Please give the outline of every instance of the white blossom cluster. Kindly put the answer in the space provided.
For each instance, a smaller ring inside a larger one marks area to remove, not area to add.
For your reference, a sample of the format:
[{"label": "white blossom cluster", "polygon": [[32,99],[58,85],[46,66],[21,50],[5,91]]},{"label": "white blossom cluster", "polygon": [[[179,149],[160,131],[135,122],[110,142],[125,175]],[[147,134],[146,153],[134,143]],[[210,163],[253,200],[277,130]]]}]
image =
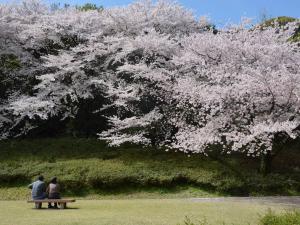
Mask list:
[{"label": "white blossom cluster", "polygon": [[[82,11],[71,7],[52,11],[39,0],[26,0],[20,5],[0,5],[0,44],[3,51],[15,53],[24,62],[33,62],[18,72],[26,77],[31,71],[37,81],[31,88],[31,93],[13,91],[0,106],[0,135],[4,138],[12,136],[11,131],[20,126],[19,135],[36,126],[32,121],[37,118],[45,120],[58,115],[63,119],[75,116],[78,109],[79,99],[91,99],[95,97],[95,92],[101,92],[110,102],[98,110],[108,117],[111,128],[99,134],[99,138],[109,141],[111,145],[119,145],[126,142],[146,144],[155,144],[194,153],[206,153],[214,146],[218,146],[225,152],[241,151],[251,155],[257,155],[272,150],[277,135],[283,135],[287,138],[299,138],[300,118],[300,55],[299,44],[288,41],[300,22],[289,23],[286,27],[273,26],[269,27],[241,25],[222,28],[216,32],[205,17],[197,21],[193,14],[176,3],[165,1],[138,1],[126,7],[119,7],[100,10]],[[38,49],[39,53],[38,59],[32,56]]]}]

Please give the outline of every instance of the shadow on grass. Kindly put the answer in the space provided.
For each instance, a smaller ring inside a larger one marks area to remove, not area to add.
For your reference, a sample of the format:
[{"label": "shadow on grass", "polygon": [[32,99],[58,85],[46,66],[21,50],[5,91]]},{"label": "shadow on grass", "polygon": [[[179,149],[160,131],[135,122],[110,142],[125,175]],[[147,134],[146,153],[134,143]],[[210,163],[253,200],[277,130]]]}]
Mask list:
[{"label": "shadow on grass", "polygon": [[219,193],[209,188],[200,188],[199,186],[189,185],[170,186],[170,187],[145,186],[127,185],[128,186],[109,188],[111,189],[103,189],[99,188],[93,189],[83,189],[80,191],[72,192],[68,192],[64,193],[64,196],[71,197],[75,196],[79,198],[92,199],[109,199],[130,198],[131,196],[137,198],[158,198],[165,197],[169,198],[176,197],[198,197],[203,196],[207,197],[211,196],[228,196],[224,193]]},{"label": "shadow on grass", "polygon": [[46,211],[57,211],[72,210],[77,210],[81,208],[77,207],[68,207],[64,209],[58,209],[60,208],[56,209],[50,208],[45,207],[38,209],[34,208],[30,208],[35,211],[41,211],[39,210]]}]

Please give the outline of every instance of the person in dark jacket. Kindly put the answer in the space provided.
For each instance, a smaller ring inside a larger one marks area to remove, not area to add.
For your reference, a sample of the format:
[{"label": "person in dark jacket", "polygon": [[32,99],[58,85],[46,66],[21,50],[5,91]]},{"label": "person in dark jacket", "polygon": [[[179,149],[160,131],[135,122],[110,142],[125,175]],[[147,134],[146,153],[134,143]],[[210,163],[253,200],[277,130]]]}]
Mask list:
[{"label": "person in dark jacket", "polygon": [[47,198],[46,189],[46,184],[44,182],[44,178],[41,174],[38,178],[39,179],[28,186],[31,190],[32,189],[31,193],[33,201],[34,200],[41,200]]},{"label": "person in dark jacket", "polygon": [[[51,199],[58,199],[62,198],[60,196],[60,186],[57,181],[57,177],[53,177],[50,182],[47,188],[48,198]],[[52,204],[50,203],[49,202],[48,208],[53,208]],[[57,203],[54,203],[54,208],[57,208]]]}]

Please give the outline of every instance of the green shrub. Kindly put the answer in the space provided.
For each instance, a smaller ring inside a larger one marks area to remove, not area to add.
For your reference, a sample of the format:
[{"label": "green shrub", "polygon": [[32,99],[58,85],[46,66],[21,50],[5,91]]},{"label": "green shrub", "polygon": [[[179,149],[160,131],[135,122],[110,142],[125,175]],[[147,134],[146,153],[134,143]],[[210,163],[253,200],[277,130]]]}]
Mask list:
[{"label": "green shrub", "polygon": [[294,22],[298,19],[291,17],[283,16],[279,16],[281,17],[272,18],[264,22],[263,25],[264,26],[266,27],[275,26],[276,23],[278,23],[278,25],[282,27],[282,26],[286,26],[287,24],[291,22]]},{"label": "green shrub", "polygon": [[287,212],[283,214],[280,214],[278,215],[271,211],[270,211],[260,219],[260,225],[299,225],[300,223],[300,212],[298,211]]},{"label": "green shrub", "polygon": [[76,9],[81,11],[85,11],[94,10],[101,11],[103,10],[103,6],[99,6],[99,7],[95,4],[89,3],[87,3],[81,6],[76,6]]}]

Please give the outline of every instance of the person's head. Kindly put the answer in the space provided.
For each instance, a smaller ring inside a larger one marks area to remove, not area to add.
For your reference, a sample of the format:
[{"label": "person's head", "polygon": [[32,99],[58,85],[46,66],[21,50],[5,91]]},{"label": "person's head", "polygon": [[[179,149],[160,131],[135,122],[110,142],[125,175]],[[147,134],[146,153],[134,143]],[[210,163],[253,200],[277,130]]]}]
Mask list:
[{"label": "person's head", "polygon": [[50,182],[51,183],[56,184],[57,182],[57,177],[53,177]]},{"label": "person's head", "polygon": [[43,181],[44,181],[44,176],[42,175],[41,174],[38,178],[38,180]]}]

